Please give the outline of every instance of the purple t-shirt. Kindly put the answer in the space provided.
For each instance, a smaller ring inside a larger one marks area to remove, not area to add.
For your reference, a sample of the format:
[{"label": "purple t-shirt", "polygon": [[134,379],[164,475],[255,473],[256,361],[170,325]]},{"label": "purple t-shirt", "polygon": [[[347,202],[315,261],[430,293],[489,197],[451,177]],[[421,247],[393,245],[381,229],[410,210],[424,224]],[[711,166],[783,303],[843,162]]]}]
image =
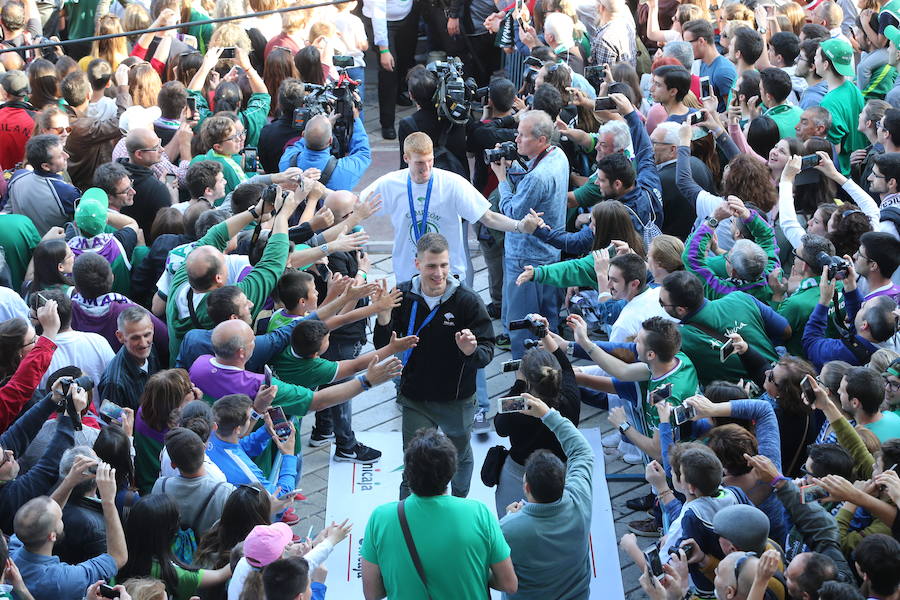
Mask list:
[{"label": "purple t-shirt", "polygon": [[247,394],[251,399],[255,397],[259,388],[263,384],[264,375],[241,369],[233,368],[216,364],[212,355],[202,355],[196,359],[189,371],[191,381],[207,396],[214,400],[230,394]]},{"label": "purple t-shirt", "polygon": [[900,286],[893,284],[888,287],[872,291],[865,296],[864,301],[865,301],[878,296],[887,296],[900,303]]}]

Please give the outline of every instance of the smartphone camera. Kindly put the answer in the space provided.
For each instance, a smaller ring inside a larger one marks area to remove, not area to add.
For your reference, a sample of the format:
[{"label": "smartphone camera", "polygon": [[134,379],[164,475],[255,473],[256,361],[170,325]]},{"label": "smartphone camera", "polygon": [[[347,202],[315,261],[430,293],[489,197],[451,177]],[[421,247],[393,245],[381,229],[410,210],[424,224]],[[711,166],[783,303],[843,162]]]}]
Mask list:
[{"label": "smartphone camera", "polygon": [[594,109],[596,111],[603,111],[616,110],[616,103],[608,96],[600,97],[595,100]]},{"label": "smartphone camera", "polygon": [[682,405],[674,407],[673,414],[676,425],[681,425],[693,419],[697,415],[694,406],[682,404]]},{"label": "smartphone camera", "polygon": [[820,164],[821,158],[816,154],[812,154],[801,157],[801,169],[808,169],[816,166]]},{"label": "smartphone camera", "polygon": [[649,572],[650,574],[658,579],[662,579],[664,573],[658,547],[654,545],[643,551],[644,558]]},{"label": "smartphone camera", "polygon": [[502,413],[510,413],[519,412],[525,409],[526,407],[525,399],[521,396],[514,396],[510,397],[504,397],[499,400],[500,407],[499,412]]},{"label": "smartphone camera", "polygon": [[501,365],[503,373],[510,372],[514,372],[519,370],[521,363],[521,359],[517,360],[504,361]]}]

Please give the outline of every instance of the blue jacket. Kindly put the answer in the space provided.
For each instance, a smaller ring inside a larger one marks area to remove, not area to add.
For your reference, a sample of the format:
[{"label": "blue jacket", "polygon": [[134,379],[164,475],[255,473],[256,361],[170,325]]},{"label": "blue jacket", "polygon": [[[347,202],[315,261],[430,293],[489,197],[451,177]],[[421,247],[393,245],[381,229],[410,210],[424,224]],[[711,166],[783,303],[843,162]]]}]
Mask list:
[{"label": "blue jacket", "polygon": [[[852,365],[860,365],[859,361],[853,353],[840,339],[826,337],[826,330],[828,323],[828,306],[817,304],[810,315],[804,330],[802,341],[805,354],[818,371],[825,363],[832,360],[843,360]],[[847,319],[852,323],[862,304],[862,297],[858,289],[844,293]],[[879,348],[860,336],[851,328],[852,332],[857,340],[872,354]]]},{"label": "blue jacket", "polygon": [[[530,209],[544,213],[543,219],[551,229],[562,229],[565,223],[566,211],[566,198],[568,187],[569,161],[564,152],[558,147],[550,146],[550,151],[527,172],[511,171],[498,187],[500,196],[499,207],[503,214],[517,221],[528,215]],[[505,236],[505,256],[534,265],[550,264],[559,260],[559,251],[530,234],[507,232]]]},{"label": "blue jacket", "polygon": [[215,434],[210,436],[207,447],[207,455],[222,471],[228,482],[234,485],[260,483],[270,493],[278,495],[295,489],[298,472],[298,457],[294,455],[281,455],[280,467],[277,481],[269,481],[251,457],[262,453],[271,438],[266,427],[262,427],[241,439],[239,444],[232,444],[221,439]]},{"label": "blue jacket", "polygon": [[655,157],[652,144],[645,128],[635,110],[624,117],[631,135],[635,156],[634,161],[636,172],[636,182],[633,188],[621,197],[617,199],[637,214],[630,214],[638,234],[643,234],[644,225],[653,219],[660,228],[663,223],[662,187],[655,161]]},{"label": "blue jacket", "polygon": [[[288,346],[293,330],[299,322],[308,318],[318,318],[315,312],[303,318],[293,321],[267,334],[255,336],[255,347],[252,355],[245,365],[246,370],[262,374],[264,365],[272,360]],[[185,335],[175,362],[175,367],[189,370],[197,358],[206,354],[214,355],[211,340],[213,330],[193,329]]]},{"label": "blue jacket", "polygon": [[[337,160],[337,164],[326,184],[330,190],[352,190],[357,184],[371,163],[371,153],[368,137],[362,120],[358,116],[355,120],[349,150],[347,155]],[[293,159],[297,157],[296,166],[302,169],[313,168],[324,170],[331,156],[330,147],[323,150],[311,150],[307,148],[305,138],[301,138],[296,142],[287,148],[279,161],[279,169],[283,171],[290,167]]]}]

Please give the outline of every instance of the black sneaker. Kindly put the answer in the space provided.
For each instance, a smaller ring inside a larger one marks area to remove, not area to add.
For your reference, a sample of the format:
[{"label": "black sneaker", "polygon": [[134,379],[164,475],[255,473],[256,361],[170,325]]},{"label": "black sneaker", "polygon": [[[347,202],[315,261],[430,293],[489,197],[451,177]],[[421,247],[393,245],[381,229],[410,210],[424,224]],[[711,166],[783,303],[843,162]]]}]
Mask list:
[{"label": "black sneaker", "polygon": [[334,458],[335,462],[350,462],[364,464],[370,464],[378,461],[382,455],[382,452],[366,446],[360,443],[358,443],[349,450],[342,450],[336,447]]},{"label": "black sneaker", "polygon": [[489,315],[492,319],[501,319],[501,308],[500,304],[495,303],[491,302],[493,303],[488,304],[486,308]]},{"label": "black sneaker", "polygon": [[333,442],[335,438],[335,433],[323,434],[319,433],[314,430],[310,435],[309,444],[310,447],[321,447],[329,444]]},{"label": "black sneaker", "polygon": [[646,511],[653,507],[655,499],[655,495],[651,493],[646,496],[632,498],[627,500],[625,504],[630,509],[634,511]]},{"label": "black sneaker", "polygon": [[637,536],[648,537],[661,537],[662,533],[662,529],[658,527],[655,518],[651,517],[652,518],[631,521],[627,523],[628,529]]},{"label": "black sneaker", "polygon": [[509,336],[504,333],[496,336],[496,340],[495,344],[497,348],[504,350],[509,350],[511,346],[511,342]]}]

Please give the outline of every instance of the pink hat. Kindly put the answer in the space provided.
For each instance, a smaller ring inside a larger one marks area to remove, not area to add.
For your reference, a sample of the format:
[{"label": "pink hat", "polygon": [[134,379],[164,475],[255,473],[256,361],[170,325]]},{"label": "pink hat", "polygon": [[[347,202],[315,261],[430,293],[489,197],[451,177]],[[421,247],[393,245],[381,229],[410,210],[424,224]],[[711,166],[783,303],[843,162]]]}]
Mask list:
[{"label": "pink hat", "polygon": [[293,534],[289,526],[281,521],[270,525],[256,525],[245,539],[243,548],[244,556],[252,567],[263,567],[281,558],[285,548],[293,539]]}]

